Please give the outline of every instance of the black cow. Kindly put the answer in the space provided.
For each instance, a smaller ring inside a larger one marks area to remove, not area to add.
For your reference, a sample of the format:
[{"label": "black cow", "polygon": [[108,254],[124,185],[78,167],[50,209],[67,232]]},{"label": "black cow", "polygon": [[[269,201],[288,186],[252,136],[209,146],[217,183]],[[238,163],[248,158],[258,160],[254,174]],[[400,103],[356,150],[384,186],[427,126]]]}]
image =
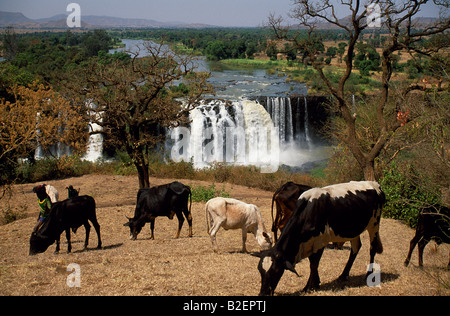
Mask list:
[{"label": "black cow", "polygon": [[[410,248],[406,259],[404,263],[407,267],[410,261],[412,253],[417,243],[418,243],[418,250],[419,266],[423,267],[423,252],[425,247],[431,240],[435,240],[439,244],[443,242],[444,243],[450,244],[450,209],[446,207],[438,207],[438,211],[433,206],[422,210],[419,214],[418,218],[418,222],[415,235],[410,243]],[[450,269],[450,258],[447,268]]]},{"label": "black cow", "polygon": [[375,253],[381,253],[383,249],[379,235],[379,226],[382,207],[385,201],[385,197],[378,183],[369,181],[338,184],[322,188],[315,188],[305,192],[299,198],[296,209],[283,231],[278,241],[273,248],[259,254],[260,260],[258,267],[261,275],[261,286],[260,295],[273,295],[277,285],[286,268],[298,275],[294,268],[295,264],[301,260],[308,257],[310,262],[310,276],[306,286],[303,291],[318,289],[320,282],[318,267],[324,248],[330,242],[336,242],[351,241],[351,254],[339,280],[347,280],[351,268],[361,246],[360,234],[368,229],[371,244],[370,251],[370,264],[374,261]]},{"label": "black cow", "polygon": [[[145,223],[150,222],[151,230],[151,239],[154,239],[154,228],[155,218],[159,216],[166,216],[171,220],[175,214],[179,223],[175,238],[178,238],[184,221],[183,213],[187,220],[189,225],[189,237],[192,237],[192,219],[191,210],[192,200],[190,187],[178,182],[171,183],[150,188],[140,189],[137,195],[137,200],[134,217],[128,218],[129,222],[125,223],[124,226],[130,226],[130,238],[135,241]],[[190,197],[190,204],[188,210],[188,200]]]},{"label": "black cow", "polygon": [[80,189],[76,190],[72,185],[69,185],[69,186],[65,188],[68,190],[68,198],[70,198],[74,197],[79,196],[79,193]]},{"label": "black cow", "polygon": [[[300,195],[311,188],[310,186],[302,185],[291,182],[288,182],[275,191],[272,200],[272,207],[271,211],[272,217],[272,230],[274,237],[275,243],[277,240],[277,234],[278,228],[281,233],[285,226],[292,215],[296,207],[297,201]],[[276,206],[276,216],[274,219],[273,212],[274,201]]]},{"label": "black cow", "polygon": [[29,254],[32,255],[45,252],[49,246],[56,241],[57,243],[55,252],[59,252],[60,248],[60,236],[63,231],[66,231],[66,236],[68,244],[67,253],[71,252],[70,229],[75,230],[83,224],[86,231],[86,237],[84,247],[86,250],[89,239],[90,225],[88,221],[92,223],[96,231],[98,238],[98,244],[97,248],[101,248],[100,226],[97,221],[95,207],[95,200],[89,196],[78,196],[59,202],[53,204],[49,215],[42,225],[37,231],[32,233],[30,240],[30,249]]}]

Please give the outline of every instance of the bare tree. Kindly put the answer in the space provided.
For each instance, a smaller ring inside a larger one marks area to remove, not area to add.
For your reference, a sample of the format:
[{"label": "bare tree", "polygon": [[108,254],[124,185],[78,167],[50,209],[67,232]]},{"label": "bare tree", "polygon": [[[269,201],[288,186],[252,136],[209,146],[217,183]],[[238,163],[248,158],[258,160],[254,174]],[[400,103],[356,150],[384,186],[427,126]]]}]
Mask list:
[{"label": "bare tree", "polygon": [[[366,180],[375,180],[375,160],[396,130],[405,125],[411,118],[406,116],[401,120],[396,119],[402,104],[397,104],[398,111],[387,110],[390,99],[390,92],[392,88],[391,78],[393,71],[394,53],[399,51],[429,56],[449,46],[448,41],[443,41],[438,45],[430,47],[424,47],[417,44],[423,39],[436,34],[444,34],[449,28],[450,20],[448,16],[449,1],[433,1],[436,6],[440,8],[439,17],[436,22],[425,26],[415,25],[414,19],[428,0],[394,1],[324,0],[293,0],[293,8],[289,15],[301,26],[307,28],[307,37],[304,33],[294,31],[295,27],[287,26],[282,18],[270,16],[268,25],[273,29],[277,38],[291,42],[299,49],[306,50],[313,66],[317,71],[328,90],[336,99],[338,111],[345,122],[346,130],[345,142],[362,169]],[[368,148],[363,148],[356,127],[357,114],[352,111],[351,99],[346,84],[352,72],[355,47],[364,30],[375,24],[368,8],[372,9],[376,8],[375,20],[381,22],[380,27],[388,29],[389,35],[382,50],[382,65],[380,98],[376,111],[379,132],[373,144]],[[326,22],[346,32],[349,44],[346,48],[345,69],[337,85],[333,83],[324,71],[324,65],[317,57],[317,43],[319,39],[316,32],[319,23]],[[349,15],[344,18],[338,18],[338,11],[346,10]],[[409,87],[404,91],[404,95],[419,87]]]},{"label": "bare tree", "polygon": [[[177,55],[165,45],[149,42],[143,51],[145,55],[141,51],[129,52],[132,58],[105,57],[94,59],[85,71],[84,78],[79,87],[85,90],[87,100],[93,105],[90,110],[93,114],[90,120],[102,126],[108,142],[116,148],[125,149],[137,169],[140,188],[149,187],[149,154],[156,144],[161,143],[163,139],[160,130],[165,127],[173,127],[188,121],[188,113],[198,105],[203,94],[211,90],[210,85],[205,82],[209,74],[195,71],[197,63],[193,57]],[[171,87],[181,83],[187,88],[187,92],[182,101],[175,99]]]}]

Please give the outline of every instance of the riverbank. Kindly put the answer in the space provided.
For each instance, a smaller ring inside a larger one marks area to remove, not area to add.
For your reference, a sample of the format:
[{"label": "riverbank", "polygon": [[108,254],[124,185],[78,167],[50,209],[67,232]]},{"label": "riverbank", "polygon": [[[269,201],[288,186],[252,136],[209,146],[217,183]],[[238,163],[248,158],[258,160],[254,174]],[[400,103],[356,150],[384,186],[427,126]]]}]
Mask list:
[{"label": "riverbank", "polygon": [[[329,90],[323,82],[318,73],[312,66],[304,65],[295,61],[262,59],[258,58],[256,59],[228,59],[220,61],[220,63],[231,69],[266,69],[268,75],[276,75],[279,77],[286,77],[286,83],[295,82],[304,84],[308,87],[307,94],[329,94]],[[353,94],[361,94],[370,93],[382,87],[378,79],[379,75],[377,72],[373,72],[370,76],[361,76],[357,70],[353,70],[348,82],[349,91]],[[337,85],[345,69],[343,65],[334,64],[326,66],[325,71],[330,79],[331,83]]]}]

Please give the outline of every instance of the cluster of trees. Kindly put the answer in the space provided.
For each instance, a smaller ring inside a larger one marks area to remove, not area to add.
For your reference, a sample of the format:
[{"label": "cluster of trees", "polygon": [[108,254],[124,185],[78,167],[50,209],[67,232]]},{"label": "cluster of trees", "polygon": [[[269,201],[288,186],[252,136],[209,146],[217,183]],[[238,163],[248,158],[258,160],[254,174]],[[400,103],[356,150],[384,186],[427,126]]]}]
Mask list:
[{"label": "cluster of trees", "polygon": [[151,39],[157,41],[163,40],[170,43],[181,43],[187,48],[195,51],[211,60],[219,60],[233,58],[252,58],[256,52],[264,51],[270,31],[259,28],[207,28],[205,29],[162,29],[131,31],[115,31],[111,32],[113,37],[122,38],[142,38]]},{"label": "cluster of trees", "polygon": [[[150,186],[148,170],[149,152],[161,139],[160,128],[176,126],[186,121],[188,112],[198,104],[203,93],[210,92],[210,85],[205,82],[209,74],[196,72],[192,57],[178,55],[161,45],[149,44],[146,48],[146,58],[136,53],[118,53],[112,55],[107,53],[112,41],[108,33],[102,29],[82,34],[63,33],[52,34],[16,35],[11,29],[3,35],[3,51],[8,59],[0,63],[0,163],[1,169],[0,188],[13,181],[22,157],[33,161],[34,150],[39,146],[49,154],[51,146],[60,143],[71,146],[75,153],[85,151],[89,124],[96,123],[103,127],[103,133],[111,146],[119,150],[127,152],[139,173],[139,184],[141,188]],[[184,106],[174,99],[181,93],[185,100]],[[178,89],[171,89],[176,81]]]}]

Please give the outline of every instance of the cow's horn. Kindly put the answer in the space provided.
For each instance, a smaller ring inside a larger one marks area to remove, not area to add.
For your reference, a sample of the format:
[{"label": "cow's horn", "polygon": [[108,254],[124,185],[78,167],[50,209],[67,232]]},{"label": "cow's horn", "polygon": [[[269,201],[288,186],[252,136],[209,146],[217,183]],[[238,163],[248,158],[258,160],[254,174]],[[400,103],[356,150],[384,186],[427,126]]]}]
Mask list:
[{"label": "cow's horn", "polygon": [[260,252],[254,252],[250,253],[250,254],[255,257],[262,258],[264,255]]},{"label": "cow's horn", "polygon": [[300,277],[300,276],[297,272],[292,264],[293,263],[291,263],[288,261],[287,260],[285,265],[287,270],[291,271],[292,272],[298,276],[296,277]]}]

